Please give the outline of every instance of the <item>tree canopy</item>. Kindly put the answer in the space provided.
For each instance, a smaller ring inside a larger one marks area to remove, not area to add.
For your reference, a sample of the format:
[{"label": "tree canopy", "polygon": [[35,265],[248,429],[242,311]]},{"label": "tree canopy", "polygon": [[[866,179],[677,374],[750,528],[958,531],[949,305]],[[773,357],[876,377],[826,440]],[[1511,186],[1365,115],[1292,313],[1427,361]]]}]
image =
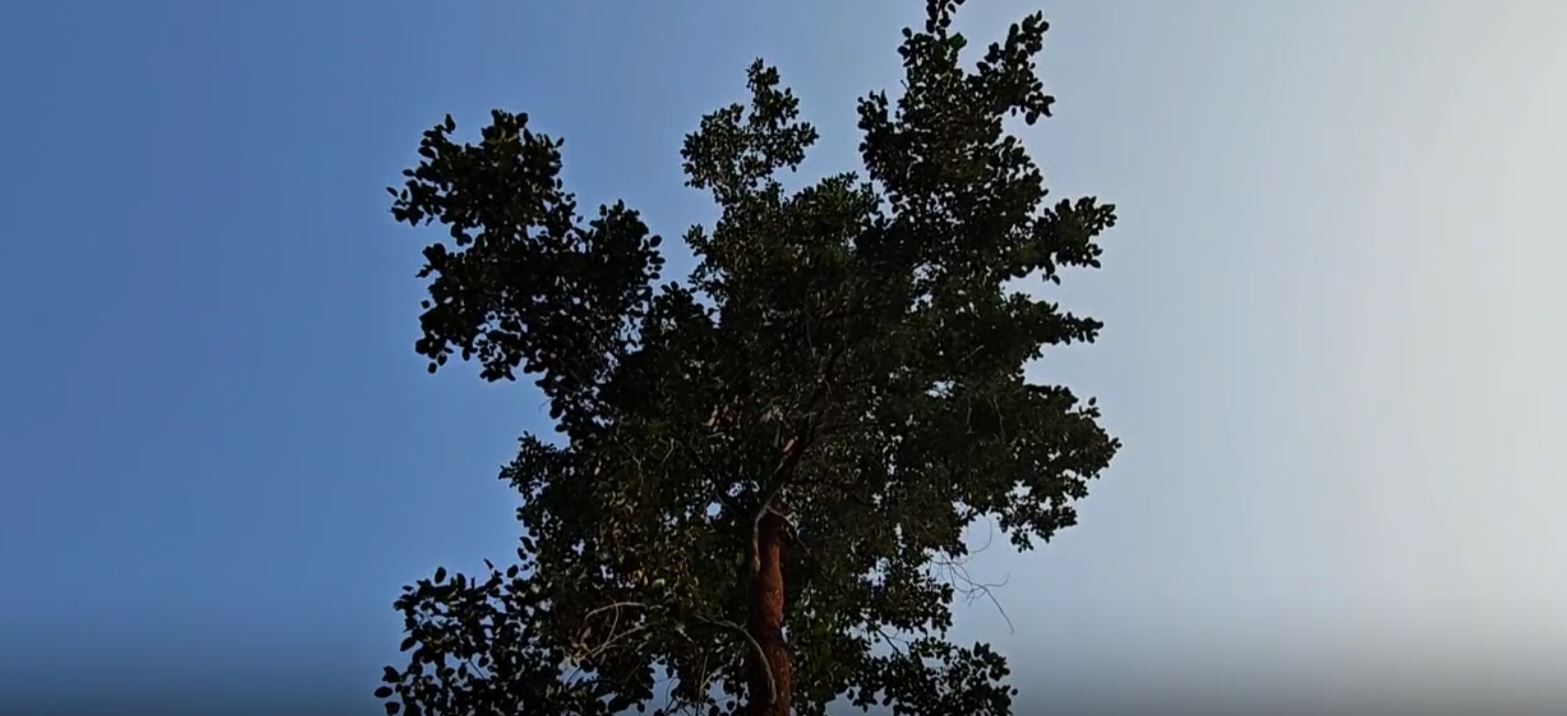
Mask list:
[{"label": "tree canopy", "polygon": [[424,253],[427,291],[416,348],[434,372],[453,356],[476,362],[487,381],[531,377],[548,399],[558,436],[523,435],[518,456],[500,474],[520,495],[518,561],[477,575],[436,573],[405,588],[395,607],[406,617],[405,667],[387,667],[378,695],[392,714],[607,714],[648,707],[658,713],[823,714],[829,703],[886,704],[906,714],[1005,714],[1012,703],[1005,659],[986,645],[949,642],[956,585],[948,568],[966,557],[965,528],[991,518],[1019,549],[1029,548],[1075,522],[1074,506],[1120,445],[1100,427],[1098,409],[1063,386],[1033,384],[1023,370],[1049,346],[1094,340],[1102,324],[1014,288],[1024,276],[1058,283],[1065,268],[1099,266],[1097,236],[1116,221],[1113,206],[1088,198],[1047,202],[1042,174],[1006,121],[1017,115],[1029,125],[1052,111],[1034,64],[1048,26],[1038,13],[1021,20],[971,64],[962,61],[967,40],[950,26],[960,0],[930,0],[924,27],[902,33],[903,93],[869,93],[858,104],[863,169],[787,191],[779,177],[800,164],[817,135],[775,69],[759,61],[746,72],[750,100],[706,114],[681,151],[689,186],[710,192],[722,213],[714,225],[685,231],[697,265],[683,281],[665,281],[659,237],[621,202],[583,216],[561,179],[561,140],[533,130],[527,115],[495,110],[475,143],[458,141],[452,117],[425,132],[403,186],[390,189],[397,221],[446,230]]}]

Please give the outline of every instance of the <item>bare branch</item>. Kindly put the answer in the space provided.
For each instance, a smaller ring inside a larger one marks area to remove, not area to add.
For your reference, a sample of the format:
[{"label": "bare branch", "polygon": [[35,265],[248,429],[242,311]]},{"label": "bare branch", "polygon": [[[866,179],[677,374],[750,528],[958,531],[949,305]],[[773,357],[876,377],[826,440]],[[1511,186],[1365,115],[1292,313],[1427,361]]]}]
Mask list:
[{"label": "bare branch", "polygon": [[[651,608],[646,603],[623,601],[613,603],[590,610],[583,616],[583,625],[576,635],[577,646],[583,649],[578,661],[586,661],[606,653],[613,647],[633,635],[646,631],[651,627],[647,624],[640,624],[623,631],[618,631],[622,610],[634,608],[643,610]],[[613,612],[613,620],[609,623],[608,633],[604,641],[596,646],[588,646],[586,640],[592,628],[588,622],[596,616],[606,612]]]},{"label": "bare branch", "polygon": [[768,704],[776,703],[777,695],[777,688],[772,673],[771,664],[763,648],[747,629],[740,625],[730,621],[711,619],[698,614],[697,619],[714,626],[730,629],[740,633],[754,650],[761,663],[768,687]]},{"label": "bare branch", "polygon": [[969,604],[982,598],[989,600],[1007,624],[1010,633],[1015,633],[1015,627],[1009,615],[994,594],[993,589],[1005,586],[1009,580],[993,583],[980,582],[974,579],[967,569],[965,559],[949,559],[933,557],[931,563],[947,571],[948,582],[955,590],[963,595]]},{"label": "bare branch", "polygon": [[586,621],[601,613],[612,610],[616,611],[618,619],[618,613],[621,609],[628,608],[650,609],[650,606],[644,602],[620,601],[593,609],[588,612],[584,615],[583,620]]}]

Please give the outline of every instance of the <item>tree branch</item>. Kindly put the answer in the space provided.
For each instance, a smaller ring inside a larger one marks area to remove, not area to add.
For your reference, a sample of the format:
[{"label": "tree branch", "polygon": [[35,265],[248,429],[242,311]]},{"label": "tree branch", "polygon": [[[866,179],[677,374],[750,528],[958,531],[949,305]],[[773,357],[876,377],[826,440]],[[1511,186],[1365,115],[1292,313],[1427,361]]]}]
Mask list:
[{"label": "tree branch", "polygon": [[751,646],[762,663],[762,669],[765,675],[768,688],[768,704],[776,703],[777,695],[777,687],[772,674],[771,664],[762,646],[749,631],[742,626],[733,622],[725,620],[714,620],[698,614],[694,616],[699,620],[714,626],[731,629],[742,635]]},{"label": "tree branch", "polygon": [[[590,610],[582,617],[583,625],[576,635],[577,645],[584,649],[578,661],[584,661],[595,658],[605,653],[616,644],[633,635],[646,631],[651,627],[645,623],[636,625],[624,631],[617,633],[622,609],[629,608],[650,609],[648,604],[641,602],[620,601]],[[599,614],[613,610],[614,617],[609,626],[609,632],[603,643],[589,648],[585,641],[592,628],[587,622]]]},{"label": "tree branch", "polygon": [[821,378],[812,394],[798,412],[802,417],[804,424],[784,445],[783,454],[768,480],[768,486],[762,491],[762,497],[753,514],[753,530],[768,511],[773,509],[772,503],[787,482],[787,478],[798,464],[815,435],[816,424],[814,410],[827,395],[833,384],[833,371],[839,359],[846,353],[849,344],[846,340],[836,348],[823,367]]}]

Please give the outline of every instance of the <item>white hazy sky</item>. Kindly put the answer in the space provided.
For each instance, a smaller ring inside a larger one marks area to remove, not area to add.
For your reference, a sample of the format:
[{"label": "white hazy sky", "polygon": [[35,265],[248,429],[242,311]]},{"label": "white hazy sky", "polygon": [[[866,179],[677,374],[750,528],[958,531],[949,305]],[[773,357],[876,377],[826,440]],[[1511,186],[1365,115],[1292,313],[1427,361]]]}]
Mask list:
[{"label": "white hazy sky", "polygon": [[[1044,72],[1060,99],[1060,115],[1035,140],[1057,187],[1114,198],[1124,219],[1109,241],[1105,271],[1070,286],[1067,297],[1107,320],[1105,341],[1038,368],[1097,393],[1128,448],[1083,509],[1081,526],[1028,560],[999,554],[986,565],[1012,578],[1005,599],[1018,632],[1000,639],[1025,672],[1070,674],[1050,693],[1099,705],[1179,694],[1177,703],[1278,703],[1281,694],[1307,708],[1478,712],[1567,701],[1558,676],[1567,665],[1567,526],[1560,514],[1567,474],[1567,339],[1563,188],[1567,186],[1567,3],[1384,2],[1057,3]],[[991,28],[1009,12],[988,5],[968,18]],[[975,633],[998,634],[995,618],[970,615]]]}]

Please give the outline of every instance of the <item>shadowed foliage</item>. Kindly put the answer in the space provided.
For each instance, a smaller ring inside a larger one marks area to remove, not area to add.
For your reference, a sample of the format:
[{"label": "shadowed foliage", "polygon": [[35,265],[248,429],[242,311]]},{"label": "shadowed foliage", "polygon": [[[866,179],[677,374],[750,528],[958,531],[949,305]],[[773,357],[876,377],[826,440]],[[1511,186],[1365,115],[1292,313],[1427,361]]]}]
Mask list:
[{"label": "shadowed foliage", "polygon": [[521,543],[515,564],[476,575],[436,573],[407,588],[395,605],[406,616],[406,667],[387,667],[378,695],[392,714],[609,714],[635,708],[662,713],[823,714],[829,703],[886,704],[906,714],[1005,714],[1012,704],[1005,660],[984,644],[962,647],[946,640],[968,525],[988,518],[1024,550],[1074,522],[1074,506],[1119,446],[1097,423],[1097,410],[1064,387],[1029,383],[1023,367],[1047,346],[1094,340],[1101,324],[1012,289],[1009,281],[1030,276],[1057,283],[1065,267],[1098,267],[1097,234],[1114,223],[1113,207],[1088,198],[1047,203],[1041,173],[1004,121],[1016,115],[1031,125],[1052,107],[1033,66],[1047,26],[1038,14],[1023,19],[972,63],[959,61],[966,39],[949,28],[956,0],[932,0],[922,31],[904,30],[902,96],[873,93],[859,102],[863,173],[833,176],[793,192],[776,177],[799,164],[817,136],[775,70],[759,62],[748,69],[749,100],[705,115],[682,149],[689,185],[712,192],[722,217],[683,236],[698,262],[686,281],[661,283],[660,239],[622,203],[582,215],[560,180],[560,140],[531,130],[527,115],[496,111],[475,144],[458,142],[451,117],[425,133],[404,186],[392,189],[394,218],[412,225],[440,225],[447,234],[424,250],[428,287],[417,348],[434,371],[455,355],[477,363],[485,380],[533,378],[548,398],[558,437],[523,436],[518,456],[501,474],[520,494]]}]

